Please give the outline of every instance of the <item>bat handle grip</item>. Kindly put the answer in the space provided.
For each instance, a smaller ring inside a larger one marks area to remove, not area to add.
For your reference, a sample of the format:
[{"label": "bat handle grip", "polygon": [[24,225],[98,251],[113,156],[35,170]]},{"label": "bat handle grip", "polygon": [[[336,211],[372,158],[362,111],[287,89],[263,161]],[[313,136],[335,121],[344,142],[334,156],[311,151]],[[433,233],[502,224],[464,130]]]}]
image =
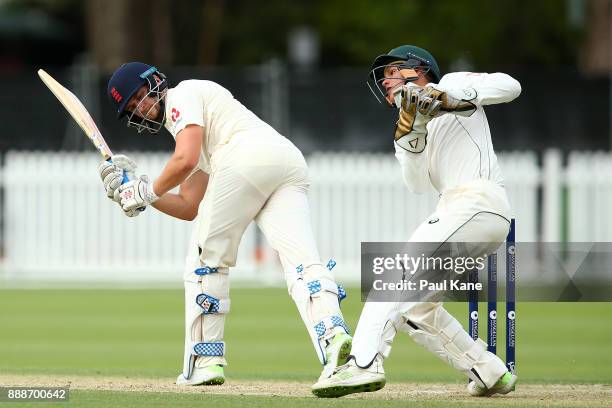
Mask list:
[{"label": "bat handle grip", "polygon": [[[130,179],[127,173],[122,169],[123,174],[122,183],[121,183],[122,185],[130,181]],[[111,158],[109,156],[106,160],[107,162],[112,164],[113,163]]]}]

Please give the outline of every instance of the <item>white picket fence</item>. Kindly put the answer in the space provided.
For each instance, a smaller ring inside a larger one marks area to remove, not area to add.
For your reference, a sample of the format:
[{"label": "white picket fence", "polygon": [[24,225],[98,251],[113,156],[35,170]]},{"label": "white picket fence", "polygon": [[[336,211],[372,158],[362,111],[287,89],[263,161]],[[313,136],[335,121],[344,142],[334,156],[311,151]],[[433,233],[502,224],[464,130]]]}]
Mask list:
[{"label": "white picket fence", "polygon": [[[180,283],[191,224],[170,218],[150,208],[138,217],[130,219],[122,215],[116,204],[105,198],[96,172],[99,156],[94,154],[12,152],[5,156],[0,182],[4,192],[2,207],[4,252],[0,265],[0,277],[5,281],[109,282]],[[310,197],[314,227],[322,256],[333,258],[338,262],[337,275],[344,281],[359,282],[360,241],[405,241],[417,225],[434,210],[437,199],[435,194],[416,195],[409,193],[402,183],[398,165],[392,155],[344,154],[315,154],[308,158],[312,181]],[[567,167],[563,168],[559,153],[547,152],[540,167],[535,153],[500,153],[499,159],[517,221],[517,240],[522,241],[559,241],[562,237],[561,221],[565,201],[568,207],[568,240],[589,240],[612,241],[612,227],[607,211],[612,201],[612,156],[602,154],[571,154]],[[265,244],[252,224],[241,242],[237,267],[231,274],[234,281],[253,281],[278,284],[282,276],[274,253]],[[134,153],[140,172],[155,175],[161,170],[168,154]],[[541,206],[538,200],[540,188],[542,197]]]},{"label": "white picket fence", "polygon": [[569,241],[578,242],[612,242],[612,219],[611,215],[612,205],[612,155],[601,152],[591,154],[574,152],[569,155],[566,176],[567,194]]}]

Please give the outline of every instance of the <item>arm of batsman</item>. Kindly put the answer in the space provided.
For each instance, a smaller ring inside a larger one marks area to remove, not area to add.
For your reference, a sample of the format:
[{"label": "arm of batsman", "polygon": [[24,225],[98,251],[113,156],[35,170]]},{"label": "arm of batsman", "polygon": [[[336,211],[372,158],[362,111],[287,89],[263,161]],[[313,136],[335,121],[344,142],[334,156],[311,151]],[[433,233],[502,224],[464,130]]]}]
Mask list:
[{"label": "arm of batsman", "polygon": [[427,85],[420,95],[420,101],[419,110],[424,114],[434,116],[447,112],[451,112],[457,115],[468,117],[472,115],[476,110],[476,106],[472,101],[476,99],[477,93],[474,88],[458,89],[441,90],[432,85]]}]

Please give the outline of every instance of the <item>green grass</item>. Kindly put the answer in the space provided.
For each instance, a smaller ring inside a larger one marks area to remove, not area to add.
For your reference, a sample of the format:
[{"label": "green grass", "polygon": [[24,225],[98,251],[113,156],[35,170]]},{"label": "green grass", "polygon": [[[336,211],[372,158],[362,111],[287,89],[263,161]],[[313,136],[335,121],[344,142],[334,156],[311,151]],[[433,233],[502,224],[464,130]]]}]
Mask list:
[{"label": "green grass", "polygon": [[[174,379],[182,365],[183,335],[183,294],[177,290],[0,290],[0,370],[5,373],[22,374],[69,374],[109,376],[129,376]],[[517,369],[523,383],[612,383],[612,354],[609,349],[612,332],[612,303],[528,303],[518,305]],[[291,300],[284,289],[245,289],[232,290],[232,310],[227,319],[226,337],[229,365],[226,372],[229,378],[246,379],[290,379],[312,381],[319,375],[320,367],[303,325]],[[464,382],[461,376],[400,333],[396,338],[391,356],[385,364],[389,381],[429,381]],[[362,306],[357,290],[349,290],[349,298],[342,304],[345,316],[351,327],[355,327]],[[465,322],[467,314],[466,304],[447,304],[450,311]],[[498,348],[503,354],[504,332],[503,321],[500,320]],[[487,326],[481,321],[482,331]]]},{"label": "green grass", "polygon": [[[19,374],[110,376],[142,378],[158,378],[171,384],[181,368],[183,343],[183,293],[178,290],[42,290],[0,290],[0,373]],[[612,303],[522,303],[517,306],[518,315],[517,366],[521,383],[612,383],[612,354],[610,350]],[[290,298],[284,289],[241,289],[232,290],[232,310],[227,319],[226,336],[229,365],[226,371],[229,379],[314,381],[321,370],[304,327]],[[1,405],[20,407],[64,406],[87,407],[128,407],[206,406],[326,407],[405,406],[406,401],[365,400],[361,399],[319,400],[311,398],[225,395],[183,394],[167,392],[135,392],[80,390],[73,389],[68,404],[22,403]],[[464,378],[401,333],[396,338],[391,356],[385,363],[389,382],[447,382],[464,385]],[[468,400],[463,395],[456,399],[435,399],[417,394],[410,402],[422,407],[513,406],[541,406],[545,401],[523,398]],[[358,291],[353,289],[343,304],[345,316],[351,327],[355,327],[361,308]],[[458,303],[446,305],[462,321],[467,320],[467,305]],[[566,401],[560,395],[556,406],[589,406],[588,402]],[[501,320],[499,330],[498,349],[503,353],[505,329]]]}]

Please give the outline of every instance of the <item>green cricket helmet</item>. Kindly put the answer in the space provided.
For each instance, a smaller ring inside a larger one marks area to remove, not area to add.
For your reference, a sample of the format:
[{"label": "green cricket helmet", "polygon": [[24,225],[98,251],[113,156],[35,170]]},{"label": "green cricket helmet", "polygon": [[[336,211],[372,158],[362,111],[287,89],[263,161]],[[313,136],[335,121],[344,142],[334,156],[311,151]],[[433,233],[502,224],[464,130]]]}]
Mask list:
[{"label": "green cricket helmet", "polygon": [[373,63],[368,77],[367,84],[373,94],[381,104],[384,99],[391,105],[390,99],[385,88],[381,83],[385,78],[384,74],[385,68],[391,65],[398,65],[402,78],[406,83],[417,79],[414,69],[418,66],[423,74],[430,73],[436,83],[440,81],[441,75],[437,62],[430,52],[422,48],[411,45],[402,45],[391,50],[386,54],[380,55],[376,57]]}]

